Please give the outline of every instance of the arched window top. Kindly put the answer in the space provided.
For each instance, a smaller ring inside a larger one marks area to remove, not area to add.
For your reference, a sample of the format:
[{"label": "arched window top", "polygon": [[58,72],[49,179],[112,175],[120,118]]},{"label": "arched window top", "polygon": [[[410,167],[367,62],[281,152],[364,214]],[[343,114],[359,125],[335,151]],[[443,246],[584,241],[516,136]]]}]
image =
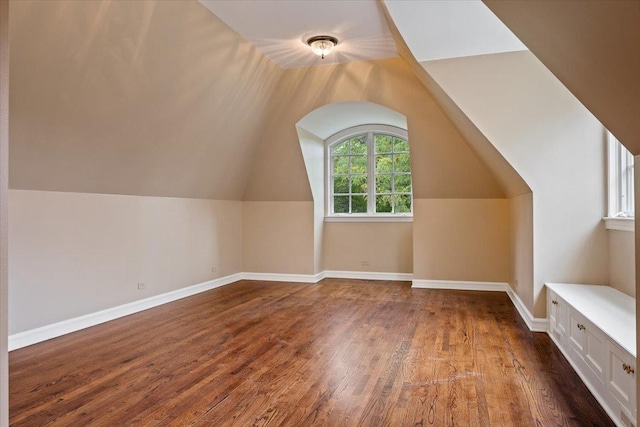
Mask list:
[{"label": "arched window top", "polygon": [[386,125],[367,125],[346,129],[329,138],[327,142],[326,156],[327,162],[327,218],[354,217],[358,218],[401,217],[411,218],[413,206],[410,153],[406,130]]}]

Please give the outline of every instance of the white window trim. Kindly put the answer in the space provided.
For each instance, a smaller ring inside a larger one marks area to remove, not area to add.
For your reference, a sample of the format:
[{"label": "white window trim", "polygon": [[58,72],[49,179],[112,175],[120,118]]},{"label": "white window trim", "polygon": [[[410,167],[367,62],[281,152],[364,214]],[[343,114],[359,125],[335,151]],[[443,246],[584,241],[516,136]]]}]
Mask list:
[{"label": "white window trim", "polygon": [[630,162],[633,166],[633,157],[617,139],[609,132],[607,132],[608,176],[608,216],[604,218],[606,229],[624,231],[634,231],[635,227],[633,198],[633,176],[624,175],[622,169]]},{"label": "white window trim", "polygon": [[604,217],[605,224],[605,228],[609,230],[625,231],[634,232],[635,230],[635,218],[608,217]]},{"label": "white window trim", "polygon": [[[401,213],[397,214],[379,213],[343,214],[336,214],[332,213],[332,181],[331,158],[330,148],[334,143],[365,133],[382,133],[397,137],[408,141],[408,134],[406,130],[395,126],[376,124],[370,124],[352,127],[341,131],[329,137],[325,142],[325,222],[411,222],[413,219],[413,213]],[[373,171],[375,167],[375,155],[370,148],[368,151],[368,166],[369,170]],[[375,200],[375,185],[368,185],[368,200]],[[413,211],[413,184],[411,194]]]},{"label": "white window trim", "polygon": [[327,216],[324,219],[325,222],[385,222],[383,223],[392,222],[413,222],[413,215],[407,214],[394,214],[390,215],[378,214],[367,215],[351,214],[333,215]]}]

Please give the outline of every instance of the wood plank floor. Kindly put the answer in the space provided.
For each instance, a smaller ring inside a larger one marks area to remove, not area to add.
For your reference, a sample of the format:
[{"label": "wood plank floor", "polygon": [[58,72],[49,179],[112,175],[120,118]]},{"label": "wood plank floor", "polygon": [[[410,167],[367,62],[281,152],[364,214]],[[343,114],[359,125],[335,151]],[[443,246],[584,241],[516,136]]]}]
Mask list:
[{"label": "wood plank floor", "polygon": [[545,334],[529,332],[505,293],[446,291],[411,289],[409,283],[327,279],[315,285],[243,281],[10,353],[10,421],[13,426],[496,426],[609,426],[613,424]]}]

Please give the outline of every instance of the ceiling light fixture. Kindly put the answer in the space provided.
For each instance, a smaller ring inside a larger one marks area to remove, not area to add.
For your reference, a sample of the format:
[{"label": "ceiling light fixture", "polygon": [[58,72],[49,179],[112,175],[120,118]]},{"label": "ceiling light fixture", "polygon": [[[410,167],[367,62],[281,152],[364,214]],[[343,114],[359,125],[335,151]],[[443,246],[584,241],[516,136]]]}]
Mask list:
[{"label": "ceiling light fixture", "polygon": [[328,55],[332,50],[338,43],[338,39],[334,37],[326,35],[319,35],[309,38],[307,41],[307,43],[311,48],[314,53],[324,59],[325,55]]}]

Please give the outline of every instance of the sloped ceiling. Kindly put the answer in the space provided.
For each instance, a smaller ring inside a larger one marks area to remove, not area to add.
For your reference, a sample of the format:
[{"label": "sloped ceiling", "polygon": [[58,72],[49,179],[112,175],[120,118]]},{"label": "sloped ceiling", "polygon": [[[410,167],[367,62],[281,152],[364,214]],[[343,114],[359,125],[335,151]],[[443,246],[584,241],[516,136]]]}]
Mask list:
[{"label": "sloped ceiling", "polygon": [[10,188],[63,191],[223,199],[242,199],[255,147],[266,113],[265,106],[282,70],[196,1],[153,2],[117,1],[16,1],[11,4],[10,29],[11,42],[10,119]]},{"label": "sloped ceiling", "polygon": [[484,0],[485,4],[510,28],[556,77],[634,154],[640,153],[640,2],[623,0],[597,1],[508,1]]},{"label": "sloped ceiling", "polygon": [[392,0],[384,3],[392,16],[395,26],[401,30],[404,39],[417,61],[426,61],[525,50],[527,49],[510,30],[479,0],[454,1],[442,0],[417,1],[412,0]]},{"label": "sloped ceiling", "polygon": [[[416,59],[412,51],[406,43],[403,34],[395,23],[394,16],[389,8],[389,2],[385,2],[384,12],[395,40],[400,56],[404,59],[418,79],[436,100],[457,130],[466,140],[469,146],[492,174],[506,196],[512,197],[530,193],[531,189],[514,168],[460,108]],[[410,27],[407,31],[411,32],[416,29]]]}]

